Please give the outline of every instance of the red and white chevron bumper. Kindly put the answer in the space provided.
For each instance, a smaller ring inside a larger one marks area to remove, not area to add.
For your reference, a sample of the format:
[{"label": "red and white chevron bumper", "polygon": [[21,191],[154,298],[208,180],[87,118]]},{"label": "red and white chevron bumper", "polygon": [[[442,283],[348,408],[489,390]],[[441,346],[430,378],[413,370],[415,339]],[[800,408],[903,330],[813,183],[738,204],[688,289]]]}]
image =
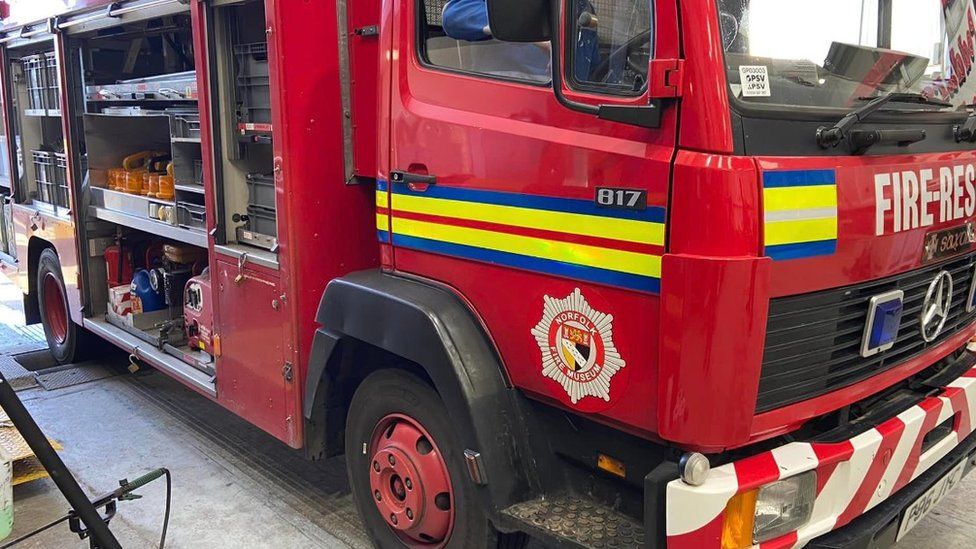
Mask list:
[{"label": "red and white chevron bumper", "polygon": [[[827,444],[813,443],[794,443],[713,469],[705,485],[694,487],[677,480],[667,486],[667,528],[668,549],[683,548],[706,549],[720,547],[726,506],[733,497],[771,483],[813,470],[817,471],[817,494],[811,519],[797,531],[762,544],[762,549],[803,547],[812,539],[842,527],[885,500],[942,459],[974,431],[973,418],[976,413],[976,368],[948,385],[939,396],[928,398],[881,425],[844,442]],[[954,436],[948,436],[922,453],[923,440],[927,432],[954,417]]]}]

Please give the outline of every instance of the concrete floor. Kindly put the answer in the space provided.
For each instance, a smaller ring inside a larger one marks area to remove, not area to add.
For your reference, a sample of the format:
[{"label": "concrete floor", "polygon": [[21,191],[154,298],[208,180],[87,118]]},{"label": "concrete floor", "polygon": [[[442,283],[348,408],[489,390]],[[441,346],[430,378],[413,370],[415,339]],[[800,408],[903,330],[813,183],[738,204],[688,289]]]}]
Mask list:
[{"label": "concrete floor", "polygon": [[[19,394],[47,435],[63,443],[62,457],[86,491],[93,495],[112,490],[121,478],[133,478],[159,466],[173,471],[173,507],[166,547],[179,548],[365,548],[370,546],[349,495],[342,459],[313,464],[269,436],[154,370],[129,374],[125,356],[108,348],[94,364],[110,366],[117,375],[77,386],[49,391],[39,388],[23,391]],[[976,474],[972,475],[898,545],[899,549],[976,548]],[[122,503],[111,527],[125,547],[157,547],[163,514],[164,494],[162,481],[141,489],[144,499]],[[47,478],[15,488],[15,537],[59,517],[67,510],[62,496]],[[24,330],[18,292],[0,275],[0,354],[19,353],[39,349],[36,331]],[[64,526],[56,527],[20,546],[25,548],[88,547]],[[49,360],[42,351],[29,355],[35,367]]]}]

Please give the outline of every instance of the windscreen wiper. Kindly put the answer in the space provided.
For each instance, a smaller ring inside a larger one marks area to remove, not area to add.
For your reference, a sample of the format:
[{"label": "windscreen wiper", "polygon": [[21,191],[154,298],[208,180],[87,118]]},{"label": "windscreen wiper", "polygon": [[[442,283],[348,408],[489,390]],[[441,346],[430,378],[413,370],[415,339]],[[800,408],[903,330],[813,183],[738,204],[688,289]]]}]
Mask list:
[{"label": "windscreen wiper", "polygon": [[904,103],[945,107],[951,107],[951,104],[938,101],[916,93],[892,92],[870,99],[867,103],[853,110],[831,128],[819,127],[816,136],[818,145],[825,149],[836,147],[846,141],[851,154],[861,154],[875,144],[890,143],[905,146],[922,141],[927,138],[925,130],[861,130],[853,127],[864,121],[890,103]]}]

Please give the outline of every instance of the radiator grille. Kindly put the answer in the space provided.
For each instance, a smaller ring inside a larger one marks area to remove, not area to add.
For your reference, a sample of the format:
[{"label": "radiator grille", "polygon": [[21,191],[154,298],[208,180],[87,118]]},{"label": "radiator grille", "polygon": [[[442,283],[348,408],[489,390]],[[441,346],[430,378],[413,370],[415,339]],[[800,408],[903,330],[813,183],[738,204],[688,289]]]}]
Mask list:
[{"label": "radiator grille", "polygon": [[[758,413],[821,395],[852,384],[889,369],[952,336],[976,320],[976,313],[966,313],[965,306],[972,281],[975,253],[966,256],[889,278],[848,287],[772,300],[770,310],[757,406]],[[860,348],[870,297],[899,288],[905,293],[903,317],[894,348],[869,358],[860,357]],[[925,342],[920,333],[920,311],[929,286],[941,270],[948,270],[953,278],[953,299],[950,315],[940,336],[930,344]]]}]

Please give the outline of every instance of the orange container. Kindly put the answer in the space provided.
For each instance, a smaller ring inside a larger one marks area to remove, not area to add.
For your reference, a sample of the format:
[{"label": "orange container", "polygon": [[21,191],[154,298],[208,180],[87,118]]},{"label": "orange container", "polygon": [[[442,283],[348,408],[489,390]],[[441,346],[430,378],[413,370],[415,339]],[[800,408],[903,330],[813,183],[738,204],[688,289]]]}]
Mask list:
[{"label": "orange container", "polygon": [[125,177],[125,192],[132,194],[142,194],[143,182],[146,171],[143,167],[136,170],[127,170]]},{"label": "orange container", "polygon": [[144,193],[148,196],[153,197],[157,197],[159,192],[159,184],[160,174],[152,173],[147,173],[148,181],[148,192]]},{"label": "orange container", "polygon": [[170,162],[167,167],[167,171],[166,175],[159,175],[159,190],[155,197],[162,200],[173,200],[175,197],[175,191],[173,171],[173,164]]},{"label": "orange container", "polygon": [[108,169],[108,178],[107,185],[109,189],[119,191],[117,190],[122,190],[125,171],[119,168]]}]

